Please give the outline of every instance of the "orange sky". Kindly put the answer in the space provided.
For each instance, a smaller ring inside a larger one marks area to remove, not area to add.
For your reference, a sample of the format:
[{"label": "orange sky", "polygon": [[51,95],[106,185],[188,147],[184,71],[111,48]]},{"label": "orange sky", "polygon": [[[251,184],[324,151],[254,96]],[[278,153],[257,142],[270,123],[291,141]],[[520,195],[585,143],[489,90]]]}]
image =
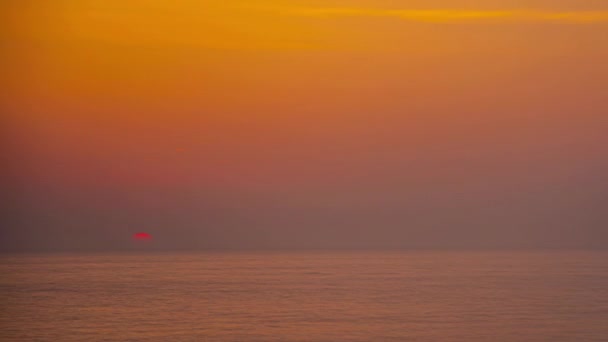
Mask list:
[{"label": "orange sky", "polygon": [[[172,198],[182,189],[200,189],[230,197],[269,198],[298,206],[309,202],[342,205],[397,202],[399,198],[437,192],[444,186],[470,185],[463,195],[476,199],[480,191],[497,193],[515,184],[525,187],[551,173],[553,184],[567,185],[573,177],[583,179],[605,165],[608,65],[608,4],[604,1],[437,0],[433,1],[365,0],[337,1],[56,0],[51,2],[31,0],[3,4],[4,88],[7,153],[14,175],[31,193],[24,197],[23,211],[48,188],[75,188],[78,198],[92,199],[101,191],[116,191],[116,196],[137,198],[127,204],[154,202],[159,192]],[[484,178],[492,185],[483,191]]]}]

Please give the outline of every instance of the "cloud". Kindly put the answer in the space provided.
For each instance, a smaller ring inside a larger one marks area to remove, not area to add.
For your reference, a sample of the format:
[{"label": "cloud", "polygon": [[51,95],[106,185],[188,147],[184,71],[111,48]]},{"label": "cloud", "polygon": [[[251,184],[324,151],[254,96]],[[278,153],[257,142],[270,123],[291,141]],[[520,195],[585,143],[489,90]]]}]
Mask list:
[{"label": "cloud", "polygon": [[284,8],[278,8],[266,9],[285,15],[313,17],[390,17],[413,21],[436,22],[471,21],[494,20],[517,21],[574,22],[587,23],[596,22],[603,22],[608,21],[608,11],[575,11],[565,12],[530,10],[420,10],[398,9],[352,8],[341,7],[329,8],[286,7]]}]

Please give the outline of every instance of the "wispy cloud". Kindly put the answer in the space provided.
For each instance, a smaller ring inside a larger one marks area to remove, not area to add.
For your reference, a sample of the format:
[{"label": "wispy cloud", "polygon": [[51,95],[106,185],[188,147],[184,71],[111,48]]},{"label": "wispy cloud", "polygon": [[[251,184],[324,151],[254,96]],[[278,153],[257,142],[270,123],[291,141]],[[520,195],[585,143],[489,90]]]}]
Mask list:
[{"label": "wispy cloud", "polygon": [[343,7],[325,8],[293,7],[276,7],[264,9],[285,15],[315,17],[389,17],[398,18],[406,20],[432,22],[474,21],[493,20],[518,21],[575,22],[585,23],[596,22],[608,22],[608,11],[576,11],[564,12],[533,10],[447,10],[420,10],[398,9],[352,8]]}]

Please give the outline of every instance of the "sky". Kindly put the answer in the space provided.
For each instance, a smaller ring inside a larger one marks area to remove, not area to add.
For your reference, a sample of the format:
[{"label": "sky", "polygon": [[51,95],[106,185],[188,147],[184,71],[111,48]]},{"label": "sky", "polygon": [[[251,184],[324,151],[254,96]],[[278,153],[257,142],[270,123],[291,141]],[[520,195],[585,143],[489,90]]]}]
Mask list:
[{"label": "sky", "polygon": [[[270,0],[28,0],[2,2],[0,12],[2,53],[0,145],[3,212],[0,233],[0,251],[99,251],[132,250],[398,248],[608,248],[608,2],[601,0],[326,0],[322,1]],[[145,247],[133,242],[132,235],[147,231],[153,238]]]}]

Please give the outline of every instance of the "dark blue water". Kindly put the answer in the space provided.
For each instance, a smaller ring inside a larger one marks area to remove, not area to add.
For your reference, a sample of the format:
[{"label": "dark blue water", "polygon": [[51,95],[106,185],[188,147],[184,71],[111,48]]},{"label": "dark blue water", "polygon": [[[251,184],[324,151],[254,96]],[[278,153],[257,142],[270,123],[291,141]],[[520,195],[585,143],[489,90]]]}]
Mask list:
[{"label": "dark blue water", "polygon": [[258,253],[43,255],[1,257],[1,279],[0,341],[10,341],[468,341],[608,341],[608,253],[596,252],[304,252],[282,253]]}]

